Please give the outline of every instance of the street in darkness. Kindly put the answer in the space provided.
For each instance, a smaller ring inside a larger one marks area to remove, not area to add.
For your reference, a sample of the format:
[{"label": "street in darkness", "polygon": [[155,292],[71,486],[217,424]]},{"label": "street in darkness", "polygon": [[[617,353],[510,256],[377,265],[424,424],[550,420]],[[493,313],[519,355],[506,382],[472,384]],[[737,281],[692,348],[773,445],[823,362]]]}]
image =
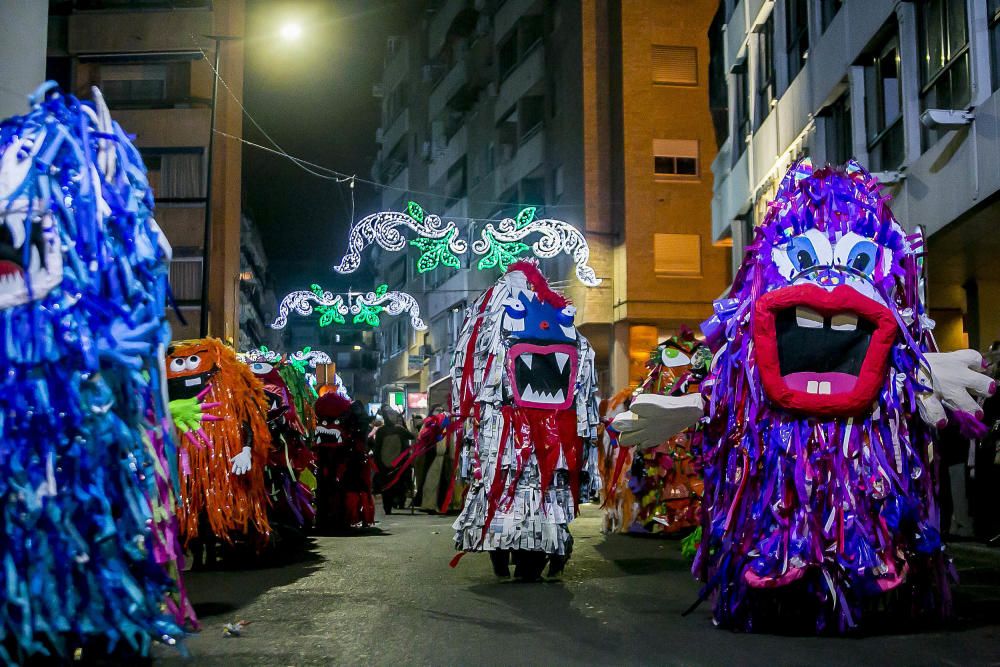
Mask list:
[{"label": "street in darkness", "polygon": [[[687,665],[884,664],[995,664],[1000,658],[1000,553],[980,545],[958,544],[952,547],[962,584],[955,592],[960,619],[948,630],[838,638],[739,634],[714,628],[708,602],[686,617],[681,614],[697,599],[698,589],[676,540],[600,534],[601,510],[592,504],[572,526],[576,548],[562,580],[533,583],[497,582],[485,554],[468,554],[453,571],[448,564],[454,553],[450,517],[403,513],[380,518],[379,530],[352,536],[315,538],[307,559],[279,568],[187,574],[185,579],[204,629],[186,642],[198,665],[327,665],[331,664],[468,665],[667,664]],[[239,638],[224,638],[223,625],[240,619],[249,622]],[[175,653],[159,646],[156,664],[186,664]]]}]

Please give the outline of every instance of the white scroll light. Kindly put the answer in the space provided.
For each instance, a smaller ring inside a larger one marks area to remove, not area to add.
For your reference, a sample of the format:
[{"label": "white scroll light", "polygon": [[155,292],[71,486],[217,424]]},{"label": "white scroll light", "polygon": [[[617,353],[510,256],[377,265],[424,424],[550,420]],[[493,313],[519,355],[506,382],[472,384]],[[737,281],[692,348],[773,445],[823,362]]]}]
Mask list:
[{"label": "white scroll light", "polygon": [[386,250],[395,252],[405,248],[406,240],[397,228],[405,227],[417,233],[421,242],[428,244],[427,248],[417,245],[424,251],[423,256],[428,256],[425,262],[430,262],[428,252],[440,262],[458,267],[457,255],[464,254],[468,248],[466,241],[458,237],[458,228],[454,222],[444,223],[439,216],[425,213],[418,203],[408,202],[407,212],[381,212],[368,215],[351,228],[349,237],[348,252],[334,269],[340,273],[352,273],[360,267],[361,253],[374,242]]},{"label": "white scroll light", "polygon": [[328,364],[332,363],[332,358],[325,352],[318,350],[314,350],[309,347],[305,347],[304,349],[293,353],[289,355],[289,360],[304,365],[308,364],[309,367],[314,368],[321,364]]},{"label": "white scroll light", "polygon": [[274,364],[281,360],[281,354],[271,350],[266,346],[261,345],[258,349],[253,349],[246,352],[237,354],[238,359],[243,362],[249,364],[259,362]]},{"label": "white scroll light", "polygon": [[283,298],[279,305],[278,316],[270,326],[274,329],[281,329],[287,326],[288,315],[293,312],[306,316],[318,311],[321,315],[319,324],[322,328],[333,323],[346,324],[346,315],[353,315],[352,323],[378,327],[381,323],[381,312],[394,317],[405,312],[410,314],[411,324],[415,330],[422,331],[427,329],[427,325],[420,317],[419,305],[413,296],[405,292],[388,289],[386,284],[379,285],[376,290],[365,293],[348,292],[346,303],[343,295],[324,290],[319,285],[313,284],[310,291],[303,290],[291,292]]},{"label": "white scroll light", "polygon": [[564,252],[571,255],[576,265],[576,274],[581,283],[593,288],[602,282],[589,264],[589,245],[581,232],[569,223],[560,220],[535,218],[535,207],[529,207],[521,211],[516,218],[505,218],[495,227],[491,222],[482,230],[480,238],[473,243],[473,251],[482,257],[477,265],[479,269],[497,267],[504,270],[530,247],[522,240],[533,234],[542,234],[540,238],[531,245],[530,249],[536,257],[546,259]]}]

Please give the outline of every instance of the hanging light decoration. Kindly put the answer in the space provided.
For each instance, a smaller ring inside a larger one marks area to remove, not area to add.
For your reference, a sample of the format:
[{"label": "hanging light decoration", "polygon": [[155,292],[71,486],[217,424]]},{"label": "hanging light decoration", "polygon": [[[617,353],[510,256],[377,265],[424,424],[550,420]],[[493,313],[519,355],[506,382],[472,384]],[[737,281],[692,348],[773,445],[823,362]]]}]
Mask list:
[{"label": "hanging light decoration", "polygon": [[320,313],[319,326],[324,327],[334,323],[346,324],[346,316],[353,315],[352,323],[378,327],[381,323],[381,312],[394,317],[405,312],[409,313],[413,329],[421,331],[426,330],[427,326],[420,317],[419,306],[415,298],[406,292],[389,290],[386,284],[379,285],[376,290],[365,293],[348,292],[346,302],[343,294],[335,294],[313,283],[310,290],[293,291],[284,297],[279,305],[277,318],[270,326],[274,329],[281,329],[287,326],[288,316],[293,312],[307,317],[316,311]]},{"label": "hanging light decoration", "polygon": [[247,364],[259,362],[274,364],[281,360],[281,354],[271,350],[266,346],[261,345],[258,349],[253,349],[246,352],[237,354],[238,359]]}]

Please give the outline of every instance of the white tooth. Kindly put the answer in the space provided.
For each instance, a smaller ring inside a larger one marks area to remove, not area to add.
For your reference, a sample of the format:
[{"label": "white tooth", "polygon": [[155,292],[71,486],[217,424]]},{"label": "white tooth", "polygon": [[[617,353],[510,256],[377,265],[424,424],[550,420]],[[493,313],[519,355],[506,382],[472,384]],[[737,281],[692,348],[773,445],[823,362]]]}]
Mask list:
[{"label": "white tooth", "polygon": [[569,355],[565,353],[557,352],[556,351],[555,356],[560,372],[564,370],[569,359]]},{"label": "white tooth", "polygon": [[554,402],[558,404],[560,404],[564,402],[565,401],[565,397],[564,393],[562,389],[561,389],[556,393],[555,397]]},{"label": "white tooth", "polygon": [[825,381],[819,383],[818,390],[818,394],[831,394],[831,383]]},{"label": "white tooth", "polygon": [[185,387],[197,386],[201,384],[201,377],[188,378],[190,379],[185,380]]},{"label": "white tooth", "polygon": [[524,362],[528,369],[531,370],[533,362],[533,354],[527,353],[529,354],[523,354],[519,356]]},{"label": "white tooth", "polygon": [[5,222],[11,234],[13,247],[16,249],[22,248],[26,238],[26,233],[25,224],[27,217],[25,214],[21,214],[9,213],[5,218]]},{"label": "white tooth", "polygon": [[564,336],[570,339],[575,339],[576,335],[575,328],[572,326],[566,327],[568,326],[559,325],[562,332]]},{"label": "white tooth", "polygon": [[796,318],[796,322],[799,327],[808,328],[823,328],[824,324],[824,319],[822,315],[811,309],[801,306],[797,306],[795,310]]},{"label": "white tooth", "polygon": [[836,331],[856,331],[858,319],[856,315],[847,313],[839,313],[841,314],[834,315],[831,321],[831,328]]},{"label": "white tooth", "polygon": [[30,260],[29,270],[32,275],[36,274],[41,267],[41,262],[39,253],[37,247],[33,246],[32,245],[30,255],[31,255]]},{"label": "white tooth", "polygon": [[525,390],[522,395],[522,399],[526,401],[539,402],[540,398],[533,388],[529,385]]},{"label": "white tooth", "polygon": [[819,392],[818,385],[818,381],[812,380],[814,381],[808,381],[807,386],[807,392],[811,394],[816,394]]}]

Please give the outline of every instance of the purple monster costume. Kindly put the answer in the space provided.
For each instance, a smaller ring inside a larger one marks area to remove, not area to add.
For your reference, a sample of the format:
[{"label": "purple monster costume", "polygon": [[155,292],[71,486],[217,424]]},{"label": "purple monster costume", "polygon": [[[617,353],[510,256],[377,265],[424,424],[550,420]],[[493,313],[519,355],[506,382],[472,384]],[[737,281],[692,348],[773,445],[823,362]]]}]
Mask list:
[{"label": "purple monster costume", "polygon": [[937,469],[933,428],[941,426],[946,408],[966,426],[975,426],[978,407],[970,393],[986,395],[995,389],[978,371],[981,357],[973,351],[936,354],[931,321],[924,312],[919,261],[923,240],[919,234],[907,235],[893,217],[877,181],[856,163],[814,170],[807,160],[791,166],[736,276],[729,298],[715,303],[716,316],[703,325],[709,344],[717,351],[710,375],[702,385],[703,402],[667,397],[644,397],[614,423],[624,431],[623,444],[644,445],[684,422],[708,414],[702,459],[705,482],[703,537],[692,571],[705,582],[702,599],[714,596],[714,620],[721,626],[744,630],[788,629],[789,618],[814,626],[816,631],[847,631],[873,614],[889,611],[896,617],[945,616],[950,612],[949,565],[938,530]]}]

